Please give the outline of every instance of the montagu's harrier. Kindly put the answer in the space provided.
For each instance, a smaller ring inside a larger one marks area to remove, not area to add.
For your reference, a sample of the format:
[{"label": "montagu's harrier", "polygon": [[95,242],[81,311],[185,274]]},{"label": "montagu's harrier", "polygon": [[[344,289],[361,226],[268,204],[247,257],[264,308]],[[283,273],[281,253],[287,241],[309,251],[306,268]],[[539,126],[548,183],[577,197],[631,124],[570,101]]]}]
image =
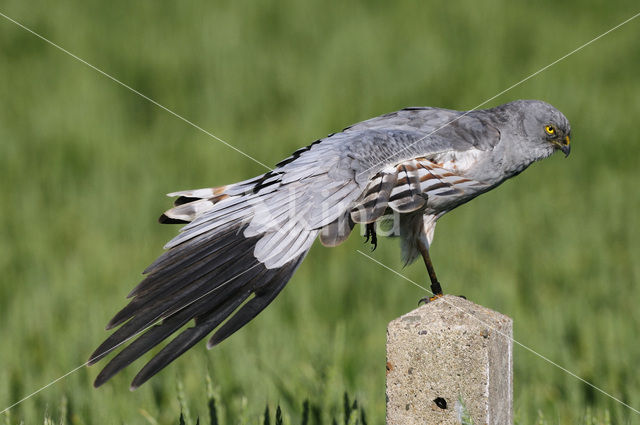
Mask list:
[{"label": "montagu's harrier", "polygon": [[168,250],[144,271],[146,278],[129,293],[130,302],[107,324],[107,329],[118,328],[91,354],[90,363],[94,363],[116,348],[128,343],[104,368],[95,380],[95,386],[100,386],[118,372],[194,319],[194,325],[182,331],[142,368],[130,386],[138,387],[216,328],[207,345],[212,347],[224,340],[256,316],[278,295],[304,258],[317,236],[325,246],[336,246],[346,239],[355,223],[366,224],[370,233],[373,224],[389,211],[397,213],[404,262],[409,263],[422,255],[430,277],[432,291],[436,296],[442,293],[428,253],[437,219],[449,211],[517,175],[534,162],[547,157],[557,150],[569,155],[570,125],[564,115],[549,104],[533,100],[519,100],[490,109],[465,112],[426,107],[408,108],[356,124],[297,151],[266,174],[227,186],[178,192],[174,207],[160,217],[162,223],[189,223],[164,247]]}]

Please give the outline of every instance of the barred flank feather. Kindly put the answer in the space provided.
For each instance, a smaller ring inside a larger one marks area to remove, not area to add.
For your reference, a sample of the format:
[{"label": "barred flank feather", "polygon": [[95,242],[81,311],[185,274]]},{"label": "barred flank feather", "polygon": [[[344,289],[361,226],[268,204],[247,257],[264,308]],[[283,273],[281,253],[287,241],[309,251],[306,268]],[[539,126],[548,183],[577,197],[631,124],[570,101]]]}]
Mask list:
[{"label": "barred flank feather", "polygon": [[389,170],[384,170],[372,178],[364,192],[364,196],[351,211],[351,219],[357,223],[373,223],[385,214],[387,208],[402,214],[411,213],[422,209],[427,206],[427,202],[430,197],[463,196],[467,190],[473,190],[483,185],[458,175],[452,170],[425,158],[421,157],[402,162]]}]

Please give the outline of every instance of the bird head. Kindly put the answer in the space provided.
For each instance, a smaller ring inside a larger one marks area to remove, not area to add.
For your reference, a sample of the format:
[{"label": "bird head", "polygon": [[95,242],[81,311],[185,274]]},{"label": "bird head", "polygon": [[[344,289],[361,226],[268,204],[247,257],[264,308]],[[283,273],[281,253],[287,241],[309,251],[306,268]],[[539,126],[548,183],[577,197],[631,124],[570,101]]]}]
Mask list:
[{"label": "bird head", "polygon": [[566,158],[570,152],[570,136],[571,130],[569,122],[565,116],[557,109],[551,105],[545,102],[534,100],[530,101],[519,101],[524,117],[523,123],[525,133],[529,142],[533,144],[537,149],[546,151],[549,155],[558,150],[564,153]]}]

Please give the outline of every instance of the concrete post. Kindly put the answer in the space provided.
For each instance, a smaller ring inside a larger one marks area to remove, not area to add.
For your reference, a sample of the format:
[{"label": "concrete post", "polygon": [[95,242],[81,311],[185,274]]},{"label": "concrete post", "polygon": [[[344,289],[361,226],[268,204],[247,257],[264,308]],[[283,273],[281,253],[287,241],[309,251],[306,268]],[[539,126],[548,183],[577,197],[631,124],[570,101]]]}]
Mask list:
[{"label": "concrete post", "polygon": [[446,295],[389,323],[387,333],[387,374],[386,389],[387,425],[421,425],[442,424],[507,425],[512,423],[512,320],[508,317],[456,296]]}]

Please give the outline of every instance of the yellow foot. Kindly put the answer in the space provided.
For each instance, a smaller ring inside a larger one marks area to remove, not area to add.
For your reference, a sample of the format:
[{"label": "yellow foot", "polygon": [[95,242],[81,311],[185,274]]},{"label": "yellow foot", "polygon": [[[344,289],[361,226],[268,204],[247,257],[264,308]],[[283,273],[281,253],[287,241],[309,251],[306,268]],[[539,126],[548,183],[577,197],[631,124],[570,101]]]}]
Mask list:
[{"label": "yellow foot", "polygon": [[443,297],[443,295],[441,292],[440,294],[436,294],[430,297],[426,297],[419,300],[418,303],[419,306],[423,304],[426,304],[430,302],[434,301],[439,298]]},{"label": "yellow foot", "polygon": [[435,301],[437,299],[443,297],[443,294],[441,293],[437,294],[436,294],[431,297],[428,298],[429,302]]}]

